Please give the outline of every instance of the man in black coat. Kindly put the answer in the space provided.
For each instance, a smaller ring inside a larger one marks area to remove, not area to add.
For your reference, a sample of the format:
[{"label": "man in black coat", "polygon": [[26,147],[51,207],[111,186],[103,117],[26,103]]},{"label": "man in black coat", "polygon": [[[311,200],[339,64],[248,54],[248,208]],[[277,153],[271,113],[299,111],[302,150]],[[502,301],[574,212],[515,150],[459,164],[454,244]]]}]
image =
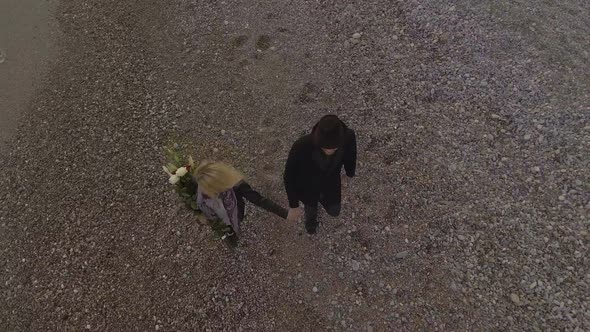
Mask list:
[{"label": "man in black coat", "polygon": [[342,181],[346,181],[344,174],[341,175],[343,165],[347,177],[351,178],[355,175],[357,154],[356,137],[355,132],[347,127],[336,115],[326,115],[314,126],[311,133],[300,138],[292,146],[285,168],[284,181],[290,207],[288,220],[297,220],[300,216],[299,202],[304,204],[306,230],[310,235],[316,232],[318,224],[317,218],[318,210],[318,202],[322,205],[328,214],[332,216],[339,216],[341,208],[341,195]]}]

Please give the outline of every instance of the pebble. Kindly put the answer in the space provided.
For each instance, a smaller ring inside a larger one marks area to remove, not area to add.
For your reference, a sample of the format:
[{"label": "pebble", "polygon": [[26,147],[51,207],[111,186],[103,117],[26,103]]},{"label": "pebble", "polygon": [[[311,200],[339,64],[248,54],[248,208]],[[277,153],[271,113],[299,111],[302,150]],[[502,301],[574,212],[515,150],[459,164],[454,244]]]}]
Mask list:
[{"label": "pebble", "polygon": [[563,195],[561,195],[557,198],[561,201],[564,201],[565,200],[565,196]]},{"label": "pebble", "polygon": [[224,135],[226,134],[226,130],[221,130],[221,134]]},{"label": "pebble", "polygon": [[536,173],[540,172],[540,167],[536,166],[532,168],[532,171]]},{"label": "pebble", "polygon": [[521,304],[520,299],[518,295],[514,293],[513,292],[510,296],[510,298],[514,304],[520,305]]},{"label": "pebble", "polygon": [[354,271],[358,271],[360,268],[360,263],[358,261],[354,260],[352,260],[351,265],[352,263],[352,268]]},{"label": "pebble", "polygon": [[359,39],[361,38],[361,34],[357,32],[358,33],[354,33],[352,36],[353,39]]},{"label": "pebble", "polygon": [[394,256],[398,259],[402,259],[407,257],[408,255],[409,257],[410,251],[403,251],[398,253]]},{"label": "pebble", "polygon": [[344,279],[344,272],[339,272],[338,276],[342,279]]},{"label": "pebble", "polygon": [[316,293],[319,291],[317,287],[314,286],[312,290],[315,294]]}]

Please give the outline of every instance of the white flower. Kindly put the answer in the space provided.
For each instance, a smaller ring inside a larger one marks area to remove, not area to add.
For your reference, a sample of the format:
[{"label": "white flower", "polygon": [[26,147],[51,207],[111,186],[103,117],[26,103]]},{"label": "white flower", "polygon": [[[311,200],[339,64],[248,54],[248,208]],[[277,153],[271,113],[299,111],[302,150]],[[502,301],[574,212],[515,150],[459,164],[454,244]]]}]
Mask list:
[{"label": "white flower", "polygon": [[172,176],[171,172],[170,172],[166,166],[163,166],[163,169],[167,175]]},{"label": "white flower", "polygon": [[169,181],[171,184],[175,184],[180,180],[180,176],[176,175],[172,175],[171,177],[170,175]]},{"label": "white flower", "polygon": [[188,171],[187,171],[186,167],[181,167],[176,170],[175,175],[179,176],[180,177],[181,177],[187,174]]}]

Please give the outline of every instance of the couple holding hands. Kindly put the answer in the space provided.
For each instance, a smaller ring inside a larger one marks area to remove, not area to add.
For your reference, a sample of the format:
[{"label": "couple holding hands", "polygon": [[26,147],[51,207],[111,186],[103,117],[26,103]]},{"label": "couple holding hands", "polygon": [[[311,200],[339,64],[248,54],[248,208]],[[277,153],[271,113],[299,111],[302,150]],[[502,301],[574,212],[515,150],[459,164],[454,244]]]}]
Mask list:
[{"label": "couple holding hands", "polygon": [[[339,216],[341,208],[341,193],[342,183],[355,176],[357,152],[355,132],[349,128],[335,115],[326,115],[313,127],[312,132],[298,139],[291,148],[284,172],[284,183],[288,198],[289,206],[288,210],[261,195],[246,182],[240,172],[228,165],[217,162],[207,162],[200,164],[193,175],[197,184],[197,205],[207,218],[211,220],[219,218],[234,231],[226,235],[237,238],[240,233],[240,225],[245,213],[245,200],[290,221],[297,221],[301,216],[300,201],[303,205],[305,228],[308,234],[315,234],[318,226],[318,209],[320,203],[330,216]],[[341,173],[344,166],[345,174]]]}]

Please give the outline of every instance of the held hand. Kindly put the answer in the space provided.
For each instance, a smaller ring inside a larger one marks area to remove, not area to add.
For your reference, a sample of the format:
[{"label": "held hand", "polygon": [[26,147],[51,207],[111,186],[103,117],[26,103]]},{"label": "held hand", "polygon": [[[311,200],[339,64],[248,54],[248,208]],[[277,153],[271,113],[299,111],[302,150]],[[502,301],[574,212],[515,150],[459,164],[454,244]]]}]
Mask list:
[{"label": "held hand", "polygon": [[301,217],[302,216],[302,212],[301,208],[297,207],[299,208],[290,208],[288,212],[287,220],[290,221],[297,222]]},{"label": "held hand", "polygon": [[346,174],[342,174],[341,177],[341,184],[343,189],[347,189],[349,185],[350,179]]}]

